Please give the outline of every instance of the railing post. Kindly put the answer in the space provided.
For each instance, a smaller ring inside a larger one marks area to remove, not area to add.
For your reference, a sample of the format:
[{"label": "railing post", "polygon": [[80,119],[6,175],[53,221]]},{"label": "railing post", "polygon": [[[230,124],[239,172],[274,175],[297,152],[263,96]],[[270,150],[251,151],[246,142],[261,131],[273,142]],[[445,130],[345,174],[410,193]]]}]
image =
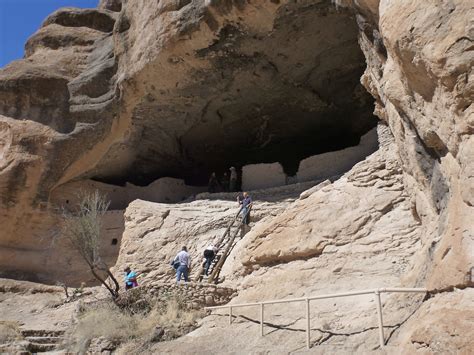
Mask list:
[{"label": "railing post", "polygon": [[310,301],[307,297],[306,300],[306,318],[307,322],[306,327],[306,338],[307,349],[310,349]]},{"label": "railing post", "polygon": [[325,299],[339,297],[345,297],[359,295],[365,295],[374,294],[375,301],[377,309],[379,334],[380,349],[385,347],[385,341],[383,325],[383,318],[381,296],[382,293],[398,292],[421,292],[426,294],[427,290],[423,288],[379,288],[377,289],[364,290],[355,292],[349,292],[317,296],[296,298],[283,300],[275,300],[260,302],[256,302],[221,306],[205,307],[205,309],[222,309],[229,308],[229,323],[232,323],[233,313],[233,308],[240,307],[250,307],[260,306],[260,332],[262,337],[264,334],[264,305],[267,304],[298,302],[304,301],[306,304],[306,345],[309,350],[311,346],[310,340],[311,330],[311,318],[310,301],[313,300]]},{"label": "railing post", "polygon": [[382,306],[381,302],[381,298],[379,290],[375,290],[375,298],[377,309],[378,317],[379,337],[380,346],[382,349],[385,345],[384,336],[383,325]]}]

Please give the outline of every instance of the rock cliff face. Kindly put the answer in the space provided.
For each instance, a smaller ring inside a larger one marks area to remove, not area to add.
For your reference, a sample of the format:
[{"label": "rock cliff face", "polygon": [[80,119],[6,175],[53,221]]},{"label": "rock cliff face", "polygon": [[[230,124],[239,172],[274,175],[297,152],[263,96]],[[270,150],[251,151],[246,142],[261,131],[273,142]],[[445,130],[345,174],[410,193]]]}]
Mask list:
[{"label": "rock cliff face", "polygon": [[[410,351],[423,347],[428,351],[453,351],[469,349],[469,333],[458,338],[456,329],[473,333],[467,310],[474,280],[474,137],[474,65],[474,6],[467,0],[438,2],[373,0],[271,0],[150,1],[140,0],[102,0],[97,9],[62,9],[49,16],[25,46],[25,58],[0,70],[0,267],[2,275],[49,281],[71,278],[69,265],[81,271],[65,244],[53,238],[57,229],[57,196],[71,187],[91,181],[145,185],[165,175],[201,184],[211,171],[222,171],[230,165],[280,162],[287,175],[295,175],[295,164],[309,156],[357,145],[359,138],[376,125],[372,110],[383,123],[379,128],[380,149],[332,184],[308,191],[298,200],[299,186],[264,194],[257,198],[254,229],[237,245],[223,271],[227,283],[240,291],[235,302],[393,284],[428,287],[432,297],[428,300],[390,296],[383,305],[394,312],[390,319],[394,342]],[[234,213],[231,202],[205,201],[231,198],[223,195],[202,195],[195,201],[173,206],[135,200],[126,211],[126,228],[116,270],[127,263],[146,273],[144,280],[172,278],[166,263],[183,242],[190,246],[195,260],[205,244],[225,227],[226,220]],[[370,313],[373,306],[368,299],[358,303],[345,303],[334,319],[330,301],[319,308],[318,344],[335,344],[342,339],[353,339],[350,349],[373,350],[377,335],[366,325],[376,320]],[[278,337],[278,332],[259,343],[246,342],[252,332],[242,323],[227,331],[218,315],[210,317],[209,324],[194,333],[193,341],[179,340],[184,352],[200,344],[202,349],[213,348],[209,340],[236,334],[244,335],[224,350],[269,348]],[[429,322],[438,321],[428,310],[442,309],[447,324],[427,329]],[[275,316],[289,329],[296,320],[282,313],[297,311],[289,306]],[[299,349],[290,329],[286,330],[289,350]],[[165,351],[174,344],[158,346],[157,351]],[[357,318],[355,330],[345,326]],[[441,331],[453,336],[435,339]],[[293,325],[302,327],[302,318]]]},{"label": "rock cliff face", "polygon": [[362,78],[363,83],[376,99],[376,114],[388,123],[397,143],[404,174],[404,184],[411,197],[412,207],[425,229],[426,255],[420,262],[420,278],[427,279],[430,287],[445,289],[456,285],[463,286],[472,285],[474,260],[473,215],[473,165],[471,159],[474,147],[473,130],[474,109],[472,102],[474,97],[473,74],[474,53],[473,49],[474,9],[470,1],[451,1],[443,4],[437,3],[374,1],[363,1],[352,4],[358,12],[358,23],[361,30],[359,40],[367,60],[367,68]]},{"label": "rock cliff face", "polygon": [[[119,1],[105,1],[96,9],[62,9],[47,17],[39,31],[27,41],[25,59],[10,64],[0,72],[1,160],[0,184],[2,199],[1,222],[3,226],[1,255],[3,275],[20,270],[30,279],[41,270],[44,281],[53,281],[53,265],[44,262],[60,256],[62,252],[50,243],[56,221],[51,195],[65,183],[91,178],[107,182],[146,184],[162,176],[180,177],[201,184],[212,170],[221,171],[231,165],[280,161],[289,175],[294,174],[300,160],[308,156],[357,144],[360,136],[374,126],[371,98],[358,82],[365,65],[363,55],[357,43],[357,27],[350,9],[338,9],[327,1],[310,1],[302,3],[258,1],[254,3],[221,1],[206,2],[200,1],[147,2],[132,0],[123,4]],[[32,258],[23,258],[24,253],[31,253]]]}]

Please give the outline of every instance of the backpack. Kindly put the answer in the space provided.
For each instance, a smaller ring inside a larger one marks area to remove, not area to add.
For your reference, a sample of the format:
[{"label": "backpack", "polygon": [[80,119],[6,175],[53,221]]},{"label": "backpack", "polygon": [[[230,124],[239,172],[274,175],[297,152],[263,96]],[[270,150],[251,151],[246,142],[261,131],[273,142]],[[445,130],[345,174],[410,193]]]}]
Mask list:
[{"label": "backpack", "polygon": [[212,250],[207,249],[205,250],[204,251],[204,257],[207,258],[213,258],[214,256],[214,251]]},{"label": "backpack", "polygon": [[173,260],[171,261],[171,265],[176,271],[179,268],[180,264],[179,260]]}]

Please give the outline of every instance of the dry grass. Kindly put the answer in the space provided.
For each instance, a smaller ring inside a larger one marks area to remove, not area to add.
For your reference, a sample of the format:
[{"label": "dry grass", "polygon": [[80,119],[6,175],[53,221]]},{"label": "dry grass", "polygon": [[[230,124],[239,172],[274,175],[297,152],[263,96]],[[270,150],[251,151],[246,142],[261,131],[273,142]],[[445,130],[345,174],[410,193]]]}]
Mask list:
[{"label": "dry grass", "polygon": [[113,303],[103,303],[90,308],[81,315],[77,324],[73,330],[67,335],[67,342],[66,346],[70,351],[77,352],[84,352],[93,338],[104,337],[122,344],[131,343],[135,344],[131,347],[137,351],[146,349],[150,344],[150,336],[156,327],[161,327],[166,331],[163,340],[167,340],[175,338],[184,334],[195,328],[197,319],[203,316],[202,312],[187,310],[179,300],[172,299],[164,303],[161,302],[154,305],[149,312],[133,313],[118,307]]},{"label": "dry grass", "polygon": [[16,322],[4,321],[0,321],[0,344],[3,343],[7,343],[15,340],[19,340],[23,338],[19,326]]}]

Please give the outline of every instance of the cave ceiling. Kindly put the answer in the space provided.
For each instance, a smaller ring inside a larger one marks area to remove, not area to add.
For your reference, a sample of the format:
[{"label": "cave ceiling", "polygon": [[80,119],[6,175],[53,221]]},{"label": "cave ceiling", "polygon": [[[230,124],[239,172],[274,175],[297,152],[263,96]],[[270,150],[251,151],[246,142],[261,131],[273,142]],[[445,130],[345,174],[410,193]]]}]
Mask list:
[{"label": "cave ceiling", "polygon": [[[182,62],[197,64],[189,72],[187,81],[172,88],[161,89],[159,82],[151,84],[133,111],[132,127],[126,140],[114,146],[91,174],[94,179],[110,182],[130,181],[140,184],[146,184],[161,176],[182,177],[202,183],[211,170],[222,171],[232,165],[240,166],[250,163],[281,161],[288,174],[294,174],[298,161],[308,156],[357,144],[360,136],[374,126],[373,99],[362,87],[359,81],[366,65],[357,40],[357,27],[352,14],[332,6],[317,4],[304,7],[289,4],[280,8],[274,21],[272,30],[263,34],[252,31],[242,23],[232,21],[222,27],[212,44],[188,54],[186,58],[169,56],[169,61],[175,71],[180,71]],[[150,71],[160,71],[160,67],[151,66]]]}]

